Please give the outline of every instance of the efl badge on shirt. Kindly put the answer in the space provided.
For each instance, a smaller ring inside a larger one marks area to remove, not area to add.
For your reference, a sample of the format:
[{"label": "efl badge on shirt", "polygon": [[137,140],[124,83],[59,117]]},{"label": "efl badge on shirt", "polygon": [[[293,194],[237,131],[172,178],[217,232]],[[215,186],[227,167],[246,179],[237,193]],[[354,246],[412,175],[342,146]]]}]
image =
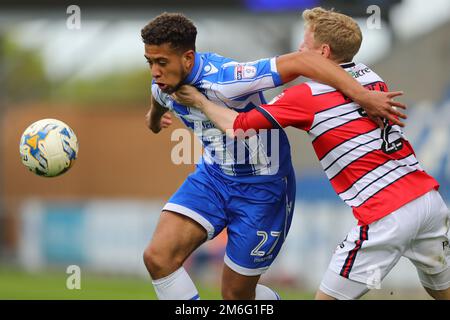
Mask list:
[{"label": "efl badge on shirt", "polygon": [[249,65],[237,65],[235,68],[235,78],[236,80],[249,79],[254,78],[257,72],[257,70],[255,66]]}]

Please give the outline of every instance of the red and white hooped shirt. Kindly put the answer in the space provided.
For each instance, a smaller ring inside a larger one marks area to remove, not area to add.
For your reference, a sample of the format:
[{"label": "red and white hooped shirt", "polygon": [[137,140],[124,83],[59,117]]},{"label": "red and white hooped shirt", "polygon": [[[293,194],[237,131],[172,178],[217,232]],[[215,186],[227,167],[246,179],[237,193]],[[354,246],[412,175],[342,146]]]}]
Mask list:
[{"label": "red and white hooped shirt", "polygon": [[[383,217],[433,189],[439,189],[439,183],[423,170],[417,160],[413,149],[399,126],[385,123],[385,129],[381,129],[367,117],[363,109],[357,104],[330,86],[315,82],[307,82],[286,90],[270,103],[256,108],[249,112],[239,114],[234,123],[234,130],[281,128],[292,126],[305,131],[310,135],[315,152],[323,168],[335,191],[345,203],[352,207],[354,214],[360,225],[367,225]],[[341,66],[369,90],[389,91],[387,86],[381,78],[364,64],[349,63]]]}]

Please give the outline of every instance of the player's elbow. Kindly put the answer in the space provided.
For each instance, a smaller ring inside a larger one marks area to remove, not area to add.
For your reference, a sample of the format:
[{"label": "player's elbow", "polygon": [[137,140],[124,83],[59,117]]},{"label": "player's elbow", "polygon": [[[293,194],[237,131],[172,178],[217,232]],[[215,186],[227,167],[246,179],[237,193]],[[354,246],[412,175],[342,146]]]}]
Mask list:
[{"label": "player's elbow", "polygon": [[161,131],[161,127],[160,126],[150,125],[149,128],[152,132],[156,134],[160,132]]},{"label": "player's elbow", "polygon": [[161,130],[161,126],[153,121],[152,122],[151,116],[147,115],[145,121],[146,127],[150,129],[155,134],[160,132]]}]

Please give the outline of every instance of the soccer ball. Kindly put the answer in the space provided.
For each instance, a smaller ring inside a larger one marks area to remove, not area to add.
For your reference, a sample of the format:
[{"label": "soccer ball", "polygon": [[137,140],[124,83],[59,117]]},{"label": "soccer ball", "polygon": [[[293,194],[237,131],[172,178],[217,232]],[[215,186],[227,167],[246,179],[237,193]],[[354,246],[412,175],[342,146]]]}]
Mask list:
[{"label": "soccer ball", "polygon": [[77,157],[78,151],[78,141],[76,135],[68,125],[61,121],[54,119],[44,119],[33,123],[23,132],[20,142],[20,153],[22,162],[29,170],[38,175],[48,177],[52,177],[60,175],[70,169]]}]

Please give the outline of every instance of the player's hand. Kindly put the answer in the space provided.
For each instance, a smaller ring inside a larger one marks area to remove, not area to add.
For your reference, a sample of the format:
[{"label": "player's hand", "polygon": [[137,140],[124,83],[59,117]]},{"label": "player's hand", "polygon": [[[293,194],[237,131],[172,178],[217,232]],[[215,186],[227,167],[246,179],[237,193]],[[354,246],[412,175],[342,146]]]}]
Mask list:
[{"label": "player's hand", "polygon": [[189,85],[182,85],[177,91],[172,94],[172,98],[178,103],[189,107],[201,108],[202,107],[202,103],[206,98],[205,96],[194,87]]},{"label": "player's hand", "polygon": [[383,119],[387,119],[388,120],[395,125],[398,125],[404,128],[405,124],[399,119],[406,119],[407,117],[405,114],[395,109],[394,107],[406,109],[406,105],[403,104],[394,100],[395,97],[403,95],[403,92],[398,91],[394,92],[389,92],[371,91],[367,90],[367,92],[356,102],[363,107],[367,114],[369,118],[375,122],[380,128],[384,128]]},{"label": "player's hand", "polygon": [[161,117],[160,122],[160,128],[164,129],[170,127],[168,126],[172,125],[172,118],[171,114],[167,112]]}]

